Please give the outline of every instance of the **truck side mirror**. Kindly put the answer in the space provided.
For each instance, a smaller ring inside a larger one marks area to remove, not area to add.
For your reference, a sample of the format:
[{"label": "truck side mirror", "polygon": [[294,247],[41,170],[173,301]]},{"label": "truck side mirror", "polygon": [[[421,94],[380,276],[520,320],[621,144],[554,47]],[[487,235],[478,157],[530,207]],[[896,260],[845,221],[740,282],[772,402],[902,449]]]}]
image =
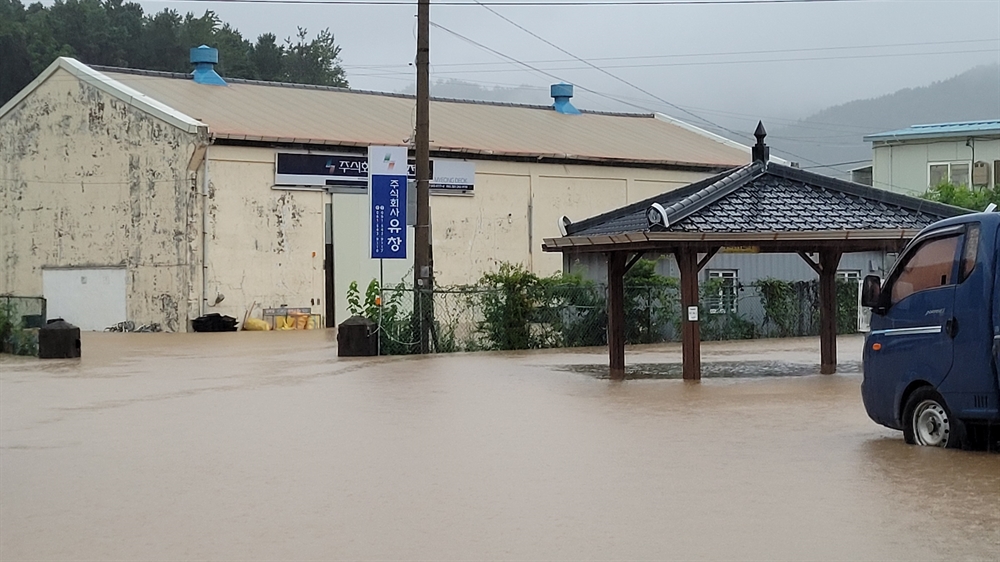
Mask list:
[{"label": "truck side mirror", "polygon": [[864,278],[862,287],[861,302],[862,306],[872,308],[874,312],[879,312],[881,292],[881,281],[879,277],[875,275],[869,275]]}]

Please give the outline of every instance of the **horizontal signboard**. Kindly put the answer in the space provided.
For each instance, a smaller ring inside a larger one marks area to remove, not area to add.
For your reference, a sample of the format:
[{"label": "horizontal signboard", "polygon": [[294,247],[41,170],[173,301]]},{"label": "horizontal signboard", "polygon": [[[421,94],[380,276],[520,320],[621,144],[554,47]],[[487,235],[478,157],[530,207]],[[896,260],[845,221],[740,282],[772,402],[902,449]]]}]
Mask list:
[{"label": "horizontal signboard", "polygon": [[[275,186],[345,187],[367,190],[369,173],[367,156],[354,154],[329,155],[298,153],[284,153],[278,152],[276,160]],[[432,179],[430,189],[442,192],[471,192],[474,188],[475,163],[460,160],[432,159],[431,164]],[[407,176],[411,179],[415,179],[415,161],[411,160],[407,164]]]}]

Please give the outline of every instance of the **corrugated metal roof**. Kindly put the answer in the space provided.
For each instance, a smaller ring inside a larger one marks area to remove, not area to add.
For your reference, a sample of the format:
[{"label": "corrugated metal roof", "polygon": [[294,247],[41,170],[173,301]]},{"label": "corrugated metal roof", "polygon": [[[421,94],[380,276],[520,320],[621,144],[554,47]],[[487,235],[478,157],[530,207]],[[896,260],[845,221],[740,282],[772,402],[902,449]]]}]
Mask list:
[{"label": "corrugated metal roof", "polygon": [[873,134],[863,137],[863,141],[880,141],[903,140],[935,138],[960,137],[985,134],[1000,135],[1000,120],[980,120],[976,121],[916,125],[903,129]]},{"label": "corrugated metal roof", "polygon": [[[431,150],[473,154],[648,163],[721,168],[746,164],[750,152],[647,114],[619,114],[587,112],[581,115],[563,115],[547,107],[437,100],[430,103]],[[415,104],[412,96],[358,92],[343,89],[308,87],[253,81],[232,80],[227,87],[198,85],[184,75],[133,71],[98,67],[107,76],[208,125],[215,138],[344,146],[393,145],[406,144],[415,123]]]}]

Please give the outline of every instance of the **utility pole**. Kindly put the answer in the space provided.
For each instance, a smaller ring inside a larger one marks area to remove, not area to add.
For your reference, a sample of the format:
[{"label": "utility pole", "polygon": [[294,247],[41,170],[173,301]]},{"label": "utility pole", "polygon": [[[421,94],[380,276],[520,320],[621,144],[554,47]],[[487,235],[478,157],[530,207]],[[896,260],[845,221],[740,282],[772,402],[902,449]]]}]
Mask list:
[{"label": "utility pole", "polygon": [[433,268],[431,246],[431,232],[429,198],[430,168],[429,145],[429,39],[430,28],[429,15],[430,0],[418,0],[417,22],[416,83],[416,129],[415,133],[417,206],[414,247],[414,316],[416,320],[421,353],[428,353],[430,349],[430,335],[433,319]]}]

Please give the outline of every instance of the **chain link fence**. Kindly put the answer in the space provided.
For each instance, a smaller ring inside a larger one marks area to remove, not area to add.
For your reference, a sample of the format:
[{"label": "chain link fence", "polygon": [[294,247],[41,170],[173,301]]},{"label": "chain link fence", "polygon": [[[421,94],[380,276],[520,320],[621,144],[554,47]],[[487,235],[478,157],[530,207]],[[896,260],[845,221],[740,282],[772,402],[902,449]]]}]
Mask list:
[{"label": "chain link fence", "polygon": [[[430,303],[430,350],[434,352],[529,349],[598,346],[607,345],[607,287],[595,284],[543,284],[525,287],[486,289],[477,287],[447,288],[416,292],[407,286],[380,290],[381,304],[374,319],[379,325],[380,353],[384,355],[419,353],[419,335],[425,327],[419,314],[413,312]],[[819,294],[817,282],[789,282],[770,280],[744,285],[730,283],[725,280],[710,280],[702,284],[700,298],[700,332],[702,341],[808,336],[819,335]],[[681,311],[679,289],[675,279],[656,285],[626,286],[624,297],[626,343],[645,344],[681,341]],[[838,282],[838,332],[850,333],[858,330],[858,284],[853,281]]]},{"label": "chain link fence", "polygon": [[37,329],[45,324],[47,312],[46,300],[41,297],[27,297],[8,295],[0,295],[0,352],[22,355],[37,355]]}]

